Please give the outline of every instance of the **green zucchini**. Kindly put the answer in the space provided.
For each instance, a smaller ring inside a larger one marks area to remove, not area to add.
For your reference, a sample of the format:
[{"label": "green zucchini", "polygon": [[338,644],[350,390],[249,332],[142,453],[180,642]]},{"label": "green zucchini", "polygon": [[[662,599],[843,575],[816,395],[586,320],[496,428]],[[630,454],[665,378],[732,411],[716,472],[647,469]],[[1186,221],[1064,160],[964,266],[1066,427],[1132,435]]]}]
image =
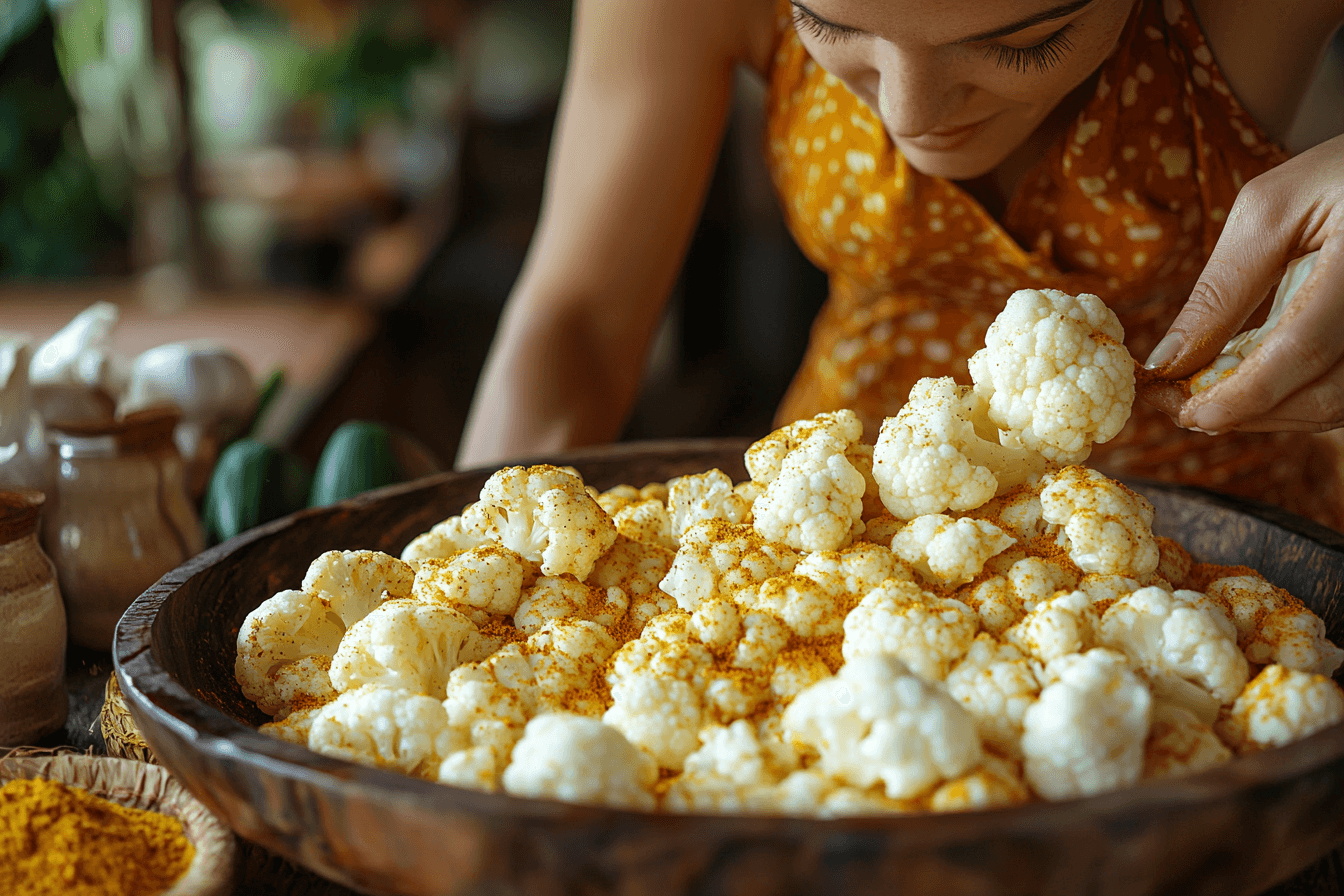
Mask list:
[{"label": "green zucchini", "polygon": [[202,515],[208,537],[212,543],[226,540],[248,529],[303,508],[310,488],[311,476],[305,464],[297,457],[251,438],[242,438],[232,442],[224,449],[215,465],[206,493]]},{"label": "green zucchini", "polygon": [[333,432],[323,449],[314,473],[309,499],[309,506],[323,506],[347,499],[368,490],[404,481],[407,477],[395,453],[392,434],[386,426],[375,422],[354,420],[344,423]]}]

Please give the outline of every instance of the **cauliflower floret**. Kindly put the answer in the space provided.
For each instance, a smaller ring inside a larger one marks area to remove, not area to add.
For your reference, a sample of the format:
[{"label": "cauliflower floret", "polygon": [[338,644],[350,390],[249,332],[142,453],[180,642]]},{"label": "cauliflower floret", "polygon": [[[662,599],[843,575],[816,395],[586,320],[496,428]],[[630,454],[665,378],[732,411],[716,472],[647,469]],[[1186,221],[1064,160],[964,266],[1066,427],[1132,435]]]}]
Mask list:
[{"label": "cauliflower floret", "polygon": [[550,619],[587,619],[610,628],[621,622],[630,606],[630,598],[619,588],[599,588],[577,581],[571,575],[559,576],[540,576],[532,587],[525,590],[513,615],[513,623],[520,632],[529,635],[537,631]]},{"label": "cauliflower floret", "polygon": [[415,571],[412,593],[415,599],[428,602],[437,601],[465,608],[471,608],[498,615],[510,615],[516,610],[527,576],[526,563],[519,554],[498,544],[487,544],[460,552],[451,559],[424,558]]},{"label": "cauliflower floret", "polygon": [[712,650],[723,650],[742,636],[741,614],[736,604],[721,598],[712,598],[702,602],[691,616],[690,623],[695,635],[701,643]]},{"label": "cauliflower floret", "polygon": [[989,404],[989,418],[1019,445],[1060,463],[1077,464],[1088,458],[1093,442],[1105,442],[1118,434],[1130,415],[1135,395],[1134,361],[1123,343],[1124,332],[1117,316],[1098,296],[1084,293],[1075,297],[1054,289],[1025,289],[1014,292],[986,333],[984,347],[971,356],[968,363],[975,390]]},{"label": "cauliflower floret", "polygon": [[900,559],[908,563],[929,582],[954,586],[969,582],[980,574],[987,559],[1014,545],[1015,539],[987,521],[967,518],[956,519],[942,514],[930,514],[917,517],[893,537],[890,548]]},{"label": "cauliflower floret", "polygon": [[421,562],[428,559],[447,560],[461,552],[490,542],[489,521],[482,514],[477,505],[473,503],[468,505],[460,515],[450,517],[433,526],[430,530],[416,537],[403,550],[399,558],[417,570]]},{"label": "cauliflower floret", "polygon": [[1172,539],[1162,536],[1154,536],[1159,550],[1159,563],[1155,573],[1178,589],[1184,588],[1194,566],[1194,560],[1184,547]]},{"label": "cauliflower floret", "polygon": [[675,551],[679,543],[679,531],[674,533],[671,516],[666,505],[660,500],[645,500],[627,505],[611,515],[619,536],[630,540]]},{"label": "cauliflower floret", "polygon": [[312,561],[302,582],[302,590],[325,601],[348,628],[364,617],[385,599],[411,598],[415,572],[408,564],[383,552],[362,550],[358,551],[328,551]]},{"label": "cauliflower floret", "polygon": [[1024,557],[1013,562],[1004,574],[991,577],[957,592],[958,598],[976,611],[983,629],[997,636],[1002,634],[1040,604],[1050,599],[1059,591],[1072,591],[1079,581],[1072,571],[1059,563],[1036,557]]},{"label": "cauliflower floret", "polygon": [[1228,636],[1215,617],[1206,611],[1181,601],[1162,588],[1148,587],[1132,592],[1110,606],[1102,617],[1098,630],[1098,642],[1127,654],[1151,679],[1174,677],[1194,683],[1210,694],[1217,704],[1230,704],[1242,690],[1248,678],[1248,666],[1234,639]]},{"label": "cauliflower floret", "polygon": [[665,505],[669,493],[666,483],[654,482],[637,489],[631,485],[623,484],[598,494],[595,499],[605,512],[614,517],[618,513],[625,508],[646,501],[654,501]]},{"label": "cauliflower floret", "polygon": [[654,808],[655,801],[651,789],[659,774],[651,758],[631,745],[617,730],[594,719],[563,713],[540,715],[528,723],[522,738],[514,748],[511,762],[503,773],[502,783],[506,791],[518,796],[556,799],[580,803],[592,803],[647,810]]},{"label": "cauliflower floret", "polygon": [[1018,805],[1030,801],[1030,793],[1015,763],[987,754],[982,765],[965,775],[945,783],[936,789],[929,798],[929,808],[934,812],[977,811]]},{"label": "cauliflower floret", "polygon": [[1143,587],[1138,581],[1127,576],[1117,575],[1086,574],[1077,579],[1076,589],[1087,594],[1099,614],[1104,612],[1117,601]]},{"label": "cauliflower floret", "polygon": [[367,684],[389,689],[401,689],[442,699],[450,672],[458,665],[459,651],[467,635],[476,628],[464,615],[446,606],[404,599],[386,601],[348,629],[333,657],[330,669],[331,682],[338,692],[345,692]]},{"label": "cauliflower floret", "polygon": [[628,604],[627,617],[636,635],[651,618],[676,607],[675,598],[659,589],[659,585],[671,567],[675,554],[671,550],[619,536],[616,542],[596,563],[587,581],[609,595],[614,588],[626,597]]},{"label": "cauliflower floret", "polygon": [[1046,471],[1050,463],[1038,453],[1001,445],[997,431],[987,417],[987,406],[970,387],[957,385],[951,377],[921,379],[913,386],[906,406],[883,422],[874,451],[873,473],[883,503],[894,516],[907,519],[948,510],[970,510]]},{"label": "cauliflower floret", "polygon": [[1153,704],[1150,729],[1145,748],[1143,778],[1165,778],[1190,774],[1228,761],[1232,756],[1231,751],[1218,738],[1211,727],[1185,708],[1163,701],[1158,701]]},{"label": "cauliflower floret", "polygon": [[701,730],[699,737],[702,745],[685,759],[683,774],[672,781],[664,797],[663,807],[669,811],[686,812],[727,812],[750,811],[766,808],[783,771],[774,763],[772,754],[759,743],[755,727],[745,720],[738,720],[728,726],[710,725]]},{"label": "cauliflower floret", "polygon": [[587,577],[597,559],[613,545],[617,533],[611,519],[586,490],[581,479],[554,466],[540,465],[531,467],[507,467],[492,475],[481,490],[479,512],[489,520],[491,538],[530,560],[541,563],[541,572],[549,577],[570,573],[581,580]]},{"label": "cauliflower floret", "polygon": [[1249,662],[1260,664],[1274,663],[1296,670],[1331,676],[1344,660],[1344,652],[1327,640],[1324,622],[1292,595],[1256,575],[1222,577],[1209,584],[1206,595],[1223,606],[1236,628],[1238,641]]},{"label": "cauliflower floret", "polygon": [[910,571],[888,547],[861,540],[837,552],[816,552],[806,555],[793,570],[795,574],[812,579],[832,593],[844,593],[860,597],[890,577],[914,581]]},{"label": "cauliflower floret", "polygon": [[785,545],[770,543],[749,527],[711,520],[696,524],[683,533],[681,545],[666,576],[660,584],[661,589],[673,597],[681,609],[691,613],[702,600],[715,596],[731,599],[739,589],[761,582],[772,576],[792,571],[799,560],[798,554]]},{"label": "cauliflower floret", "polygon": [[772,577],[757,585],[740,590],[734,598],[742,609],[773,614],[782,620],[798,637],[815,638],[841,633],[845,615],[850,605],[847,592],[831,592],[812,579],[792,573]]},{"label": "cauliflower floret", "polygon": [[779,654],[771,674],[770,689],[778,705],[786,705],[805,689],[831,675],[832,671],[820,657],[814,652],[803,649],[790,650],[786,649]]},{"label": "cauliflower floret", "polygon": [[1092,601],[1084,591],[1060,592],[1036,606],[1020,621],[1005,631],[1004,639],[1044,664],[1064,655],[1080,653],[1094,646],[1099,620]]},{"label": "cauliflower floret", "polygon": [[865,485],[863,477],[844,456],[849,443],[829,432],[815,433],[785,457],[778,473],[751,507],[756,532],[768,540],[782,543],[803,551],[828,551],[838,549],[852,542],[855,528],[862,529],[861,518]]},{"label": "cauliflower floret", "polygon": [[333,685],[329,672],[332,664],[332,658],[325,655],[312,655],[279,665],[270,676],[276,698],[282,707],[274,713],[277,721],[287,719],[293,712],[319,708],[337,697],[337,692]]},{"label": "cauliflower floret", "polygon": [[600,716],[605,709],[603,678],[604,665],[617,648],[617,643],[602,625],[586,620],[548,621],[528,638],[522,650],[531,668],[535,682],[538,710],[545,712],[566,712],[595,717]]},{"label": "cauliflower floret", "polygon": [[310,750],[360,763],[398,770],[409,775],[435,779],[443,757],[467,746],[462,732],[450,726],[447,712],[438,700],[408,691],[368,685],[347,692],[322,708],[313,718],[308,740]]},{"label": "cauliflower floret", "polygon": [[451,755],[446,755],[436,774],[440,782],[493,791],[526,722],[538,711],[539,698],[535,675],[520,645],[511,642],[483,662],[460,665],[450,674],[443,706],[453,730],[465,734],[465,743]]},{"label": "cauliflower floret", "polygon": [[787,455],[796,449],[818,432],[828,433],[848,446],[859,442],[862,436],[863,425],[856,413],[848,408],[837,411],[821,413],[810,419],[796,421],[776,430],[750,446],[745,453],[744,461],[752,480],[766,486],[777,477]]},{"label": "cauliflower floret", "polygon": [[716,519],[735,524],[746,523],[752,511],[752,504],[736,493],[731,479],[716,467],[703,473],[677,477],[669,482],[668,507],[671,534],[678,539],[687,528],[703,520]]},{"label": "cauliflower floret", "polygon": [[1154,508],[1145,498],[1094,470],[1073,465],[1053,475],[1040,496],[1045,519],[1054,526],[1061,527],[1058,536],[1060,546],[1066,549],[1071,560],[1084,572],[1130,576],[1140,580],[1154,572],[1161,556],[1151,531]]},{"label": "cauliflower floret", "polygon": [[1219,719],[1215,728],[1218,735],[1240,755],[1287,745],[1344,720],[1344,693],[1336,683],[1323,675],[1291,669],[1276,664],[1267,666],[1249,683],[1230,708]]},{"label": "cauliflower floret", "polygon": [[982,740],[1008,757],[1019,758],[1023,715],[1039,695],[1040,686],[1028,660],[1016,647],[996,641],[992,636],[981,632],[975,639],[966,655],[949,673],[945,683],[948,691],[974,718]]},{"label": "cauliflower floret", "polygon": [[259,733],[300,746],[307,747],[313,719],[322,708],[318,706],[310,709],[296,710],[290,713],[283,720],[262,724],[258,729]]},{"label": "cauliflower floret", "polygon": [[844,621],[843,657],[848,664],[862,657],[888,655],[899,659],[915,673],[930,681],[945,679],[951,665],[963,657],[971,645],[977,628],[975,614],[960,601],[937,597],[906,581],[889,580],[868,593]]},{"label": "cauliflower floret", "polygon": [[787,733],[818,750],[821,771],[860,789],[882,782],[890,799],[912,798],[944,780],[955,778],[976,766],[983,756],[973,718],[938,686],[927,683],[892,655],[858,657],[846,663],[836,675],[801,692],[784,712],[783,725]]},{"label": "cauliflower floret", "polygon": [[1130,669],[1124,655],[1100,647],[1084,653],[1066,655],[1053,660],[1046,669],[1047,683],[1037,701],[1024,712],[1021,747],[1025,760],[1025,777],[1035,792],[1046,799],[1056,800],[1093,795],[1137,782],[1141,775],[1151,710],[1150,692]]},{"label": "cauliflower floret", "polygon": [[262,712],[274,715],[290,705],[277,690],[276,676],[285,665],[311,657],[329,658],[336,652],[346,627],[328,604],[312,593],[289,590],[277,593],[248,614],[240,628],[236,643],[235,677],[245,697],[255,703]]},{"label": "cauliflower floret", "polygon": [[703,718],[701,700],[695,689],[684,680],[662,676],[650,671],[634,671],[615,680],[611,692],[613,703],[601,720],[621,732],[631,743],[643,750],[662,768],[681,772],[685,759],[696,749]]},{"label": "cauliflower floret", "polygon": [[1040,500],[1040,491],[1044,483],[1037,479],[1014,488],[967,513],[971,517],[990,521],[1022,543],[1026,543],[1046,533],[1048,525],[1044,518]]}]

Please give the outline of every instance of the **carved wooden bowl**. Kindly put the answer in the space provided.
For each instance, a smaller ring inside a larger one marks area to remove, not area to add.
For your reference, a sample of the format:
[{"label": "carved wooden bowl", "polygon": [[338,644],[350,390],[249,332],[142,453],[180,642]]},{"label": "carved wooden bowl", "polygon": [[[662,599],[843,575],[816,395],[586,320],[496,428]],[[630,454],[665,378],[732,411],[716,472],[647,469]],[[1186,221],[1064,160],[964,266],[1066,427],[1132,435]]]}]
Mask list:
[{"label": "carved wooden bowl", "polygon": [[[405,894],[790,894],[1027,894],[1256,893],[1302,868],[1344,839],[1344,725],[1334,726],[1290,747],[1247,757],[1206,773],[1079,800],[952,815],[859,817],[831,820],[779,817],[662,815],[515,798],[443,786],[323,756],[255,732],[263,717],[242,697],[233,679],[234,637],[246,614],[274,592],[297,586],[311,560],[328,549],[376,548],[396,554],[411,538],[476,498],[487,472],[447,473],[280,520],[216,547],[168,574],[135,602],[118,626],[114,650],[117,672],[133,717],[156,755],[194,794],[243,836],[340,883],[372,893]],[[1344,538],[1283,513],[1184,488],[1136,484],[1157,506],[1161,532],[1182,541],[1200,560],[1250,564],[1312,606],[1327,622],[1333,640],[1344,643]],[[744,477],[741,442],[705,441],[621,446],[564,456],[597,488],[654,481],[718,466],[736,479]]]}]

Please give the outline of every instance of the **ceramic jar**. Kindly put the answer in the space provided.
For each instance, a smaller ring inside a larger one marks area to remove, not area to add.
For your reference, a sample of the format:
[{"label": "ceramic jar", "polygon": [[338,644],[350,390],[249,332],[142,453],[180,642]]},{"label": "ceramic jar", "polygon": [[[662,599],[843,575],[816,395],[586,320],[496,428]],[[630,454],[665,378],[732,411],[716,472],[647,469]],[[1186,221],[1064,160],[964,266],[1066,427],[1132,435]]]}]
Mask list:
[{"label": "ceramic jar", "polygon": [[82,646],[109,650],[117,621],[132,601],[164,574],[204,548],[202,525],[186,493],[184,466],[172,438],[178,416],[175,409],[147,409],[112,423],[84,425],[51,424],[47,435],[52,454],[52,492],[43,526],[43,541],[56,567],[66,606],[71,641]]},{"label": "ceramic jar", "polygon": [[43,492],[32,490],[0,491],[0,746],[30,745],[42,736],[60,728],[66,721],[68,704],[64,676],[66,641],[66,619],[54,567],[39,545],[37,533],[44,500]]}]

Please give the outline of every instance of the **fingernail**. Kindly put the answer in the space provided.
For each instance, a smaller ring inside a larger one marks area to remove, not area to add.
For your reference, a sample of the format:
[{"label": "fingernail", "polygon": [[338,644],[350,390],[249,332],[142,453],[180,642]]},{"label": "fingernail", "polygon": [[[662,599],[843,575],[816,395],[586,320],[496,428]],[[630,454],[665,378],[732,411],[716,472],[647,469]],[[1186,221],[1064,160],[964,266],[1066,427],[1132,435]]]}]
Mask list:
[{"label": "fingernail", "polygon": [[1192,421],[1195,428],[1210,434],[1215,434],[1227,429],[1233,421],[1232,415],[1227,412],[1222,406],[1215,404],[1208,404],[1196,410],[1193,415]]},{"label": "fingernail", "polygon": [[1144,364],[1145,369],[1152,370],[1160,368],[1171,362],[1179,352],[1183,344],[1183,338],[1181,334],[1176,332],[1171,332],[1166,335],[1155,347]]}]

